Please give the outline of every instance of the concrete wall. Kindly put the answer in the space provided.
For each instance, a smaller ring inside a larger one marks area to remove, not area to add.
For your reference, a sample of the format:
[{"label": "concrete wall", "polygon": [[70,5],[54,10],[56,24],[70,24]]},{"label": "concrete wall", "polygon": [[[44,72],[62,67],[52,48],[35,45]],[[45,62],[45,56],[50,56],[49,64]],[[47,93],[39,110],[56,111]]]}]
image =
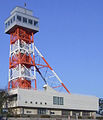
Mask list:
[{"label": "concrete wall", "polygon": [[[54,115],[62,115],[62,111],[60,110],[50,110],[50,114]],[[53,113],[54,113],[55,114],[53,114]]]},{"label": "concrete wall", "polygon": [[37,114],[37,109],[27,109],[25,108],[24,110],[24,114],[29,114],[33,115]]},{"label": "concrete wall", "polygon": [[[94,96],[90,96],[78,95],[74,94],[62,93],[55,91],[51,88],[50,89],[49,85],[47,89],[43,91],[35,90],[18,89],[17,89],[13,91],[13,90],[9,93],[14,94],[18,93],[16,94],[18,94],[17,105],[18,106],[30,107],[39,108],[48,108],[59,109],[63,109],[80,110],[97,111],[98,109],[98,98]],[[64,105],[54,105],[53,102],[53,96],[63,97],[64,99]]]},{"label": "concrete wall", "polygon": [[30,10],[20,7],[17,7],[13,9],[10,14],[11,14],[11,15],[17,11],[28,15],[33,16],[33,12]]}]

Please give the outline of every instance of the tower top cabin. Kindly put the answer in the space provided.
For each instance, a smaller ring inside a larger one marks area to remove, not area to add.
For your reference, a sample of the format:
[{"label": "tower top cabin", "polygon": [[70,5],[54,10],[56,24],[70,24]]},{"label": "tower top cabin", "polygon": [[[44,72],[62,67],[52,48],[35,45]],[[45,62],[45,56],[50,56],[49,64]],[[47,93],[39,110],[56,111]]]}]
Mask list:
[{"label": "tower top cabin", "polygon": [[31,32],[35,33],[39,31],[39,28],[38,24],[39,20],[38,18],[33,16],[33,12],[32,11],[25,8],[19,7],[17,7],[13,9],[10,14],[10,17],[6,19],[5,24],[5,33],[9,34],[13,32],[17,27],[20,27],[27,31],[31,33]]}]

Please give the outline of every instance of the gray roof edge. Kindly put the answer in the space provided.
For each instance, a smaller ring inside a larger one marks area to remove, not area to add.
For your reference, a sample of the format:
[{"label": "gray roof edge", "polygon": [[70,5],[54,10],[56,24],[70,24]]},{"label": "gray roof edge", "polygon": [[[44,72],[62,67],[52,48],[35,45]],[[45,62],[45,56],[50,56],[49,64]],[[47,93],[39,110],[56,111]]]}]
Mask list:
[{"label": "gray roof edge", "polygon": [[20,8],[25,9],[29,11],[34,12],[32,10],[19,6],[17,6],[11,10],[10,15],[12,12],[13,11],[17,8]]}]

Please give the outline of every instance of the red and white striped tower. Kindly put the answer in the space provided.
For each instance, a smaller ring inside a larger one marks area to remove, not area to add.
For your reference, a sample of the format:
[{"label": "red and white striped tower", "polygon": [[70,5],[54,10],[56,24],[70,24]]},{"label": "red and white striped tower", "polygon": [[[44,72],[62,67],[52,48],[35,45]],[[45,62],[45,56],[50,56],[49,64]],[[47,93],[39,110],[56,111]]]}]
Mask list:
[{"label": "red and white striped tower", "polygon": [[[17,7],[11,11],[10,16],[5,22],[5,33],[10,34],[10,47],[9,64],[9,76],[8,89],[19,88],[31,89],[32,88],[32,82],[34,81],[35,84],[33,85],[34,88],[36,89],[36,80],[35,63],[34,46],[34,34],[39,31],[38,22],[38,18],[34,17],[32,11],[25,8],[19,7]],[[35,85],[35,87],[34,86]]]},{"label": "red and white striped tower", "polygon": [[[10,47],[9,66],[9,76],[8,89],[19,88],[29,89],[34,88],[35,90],[37,89],[36,72],[38,72],[41,77],[44,81],[44,83],[49,85],[50,86],[55,89],[61,88],[61,87],[65,89],[68,93],[70,93],[66,86],[64,84],[60,79],[58,76],[50,66],[43,56],[36,47],[35,45],[34,47],[34,34],[38,32],[39,31],[38,22],[39,21],[38,18],[37,18],[32,15],[32,11],[29,10],[25,8],[17,7],[15,9],[11,11],[11,15],[5,22],[5,33],[10,34]],[[34,80],[34,85],[33,83]]]},{"label": "red and white striped tower", "polygon": [[[30,89],[32,87],[31,84],[32,81],[35,80],[35,82],[36,83],[35,70],[35,64],[34,47],[33,32],[28,32],[25,28],[25,30],[21,27],[17,26],[14,31],[10,33],[10,49],[9,66],[9,81],[8,86],[9,90],[11,88],[17,88],[17,87],[21,88],[25,88]],[[35,83],[35,89],[36,89],[36,84]],[[35,72],[32,72],[33,71]]]}]

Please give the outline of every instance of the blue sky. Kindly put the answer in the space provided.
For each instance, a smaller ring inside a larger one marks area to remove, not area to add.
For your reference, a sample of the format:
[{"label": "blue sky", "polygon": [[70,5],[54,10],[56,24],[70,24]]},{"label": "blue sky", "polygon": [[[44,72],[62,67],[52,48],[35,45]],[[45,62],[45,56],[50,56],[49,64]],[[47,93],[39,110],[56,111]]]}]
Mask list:
[{"label": "blue sky", "polygon": [[98,97],[103,97],[103,0],[2,0],[0,3],[0,57],[0,88],[4,88],[7,87],[9,62],[9,49],[10,37],[4,33],[4,22],[6,18],[10,15],[10,11],[17,6],[24,6],[24,2],[28,3],[27,4],[27,8],[33,10],[35,16],[39,17],[40,20],[39,24],[40,28],[40,32],[35,35],[35,44],[45,57],[48,62],[56,72],[64,83],[72,93],[74,93],[94,95]]}]

